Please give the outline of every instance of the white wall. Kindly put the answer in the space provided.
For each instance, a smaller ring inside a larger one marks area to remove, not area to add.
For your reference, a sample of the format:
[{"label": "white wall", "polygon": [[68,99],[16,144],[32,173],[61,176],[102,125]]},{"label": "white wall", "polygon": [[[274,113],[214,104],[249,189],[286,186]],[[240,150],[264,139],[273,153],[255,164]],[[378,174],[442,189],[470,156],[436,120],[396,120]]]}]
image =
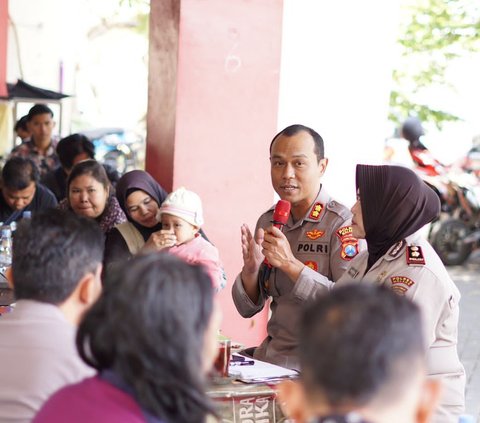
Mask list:
[{"label": "white wall", "polygon": [[[57,91],[61,88],[60,77],[60,67],[63,62],[63,92],[76,95],[73,99],[65,101],[66,111],[64,133],[69,133],[69,123],[73,119],[73,130],[102,126],[118,126],[135,129],[146,114],[148,41],[146,37],[124,26],[135,22],[135,11],[127,7],[129,2],[123,2],[123,8],[118,0],[9,0],[9,15],[14,25],[9,25],[8,44],[7,79],[10,83],[21,77],[20,61],[22,65],[24,80],[30,84]],[[13,30],[15,26],[18,36],[18,44]],[[107,23],[102,25],[102,19]]]},{"label": "white wall", "polygon": [[327,157],[331,160],[324,181],[330,193],[349,207],[354,203],[354,171],[356,163],[381,163],[384,138],[389,132],[387,117],[395,41],[397,36],[398,12],[400,0],[367,0],[360,2],[353,0],[335,1],[313,0],[284,0],[282,63],[280,79],[279,129],[294,123],[301,123],[316,129],[324,138]]}]

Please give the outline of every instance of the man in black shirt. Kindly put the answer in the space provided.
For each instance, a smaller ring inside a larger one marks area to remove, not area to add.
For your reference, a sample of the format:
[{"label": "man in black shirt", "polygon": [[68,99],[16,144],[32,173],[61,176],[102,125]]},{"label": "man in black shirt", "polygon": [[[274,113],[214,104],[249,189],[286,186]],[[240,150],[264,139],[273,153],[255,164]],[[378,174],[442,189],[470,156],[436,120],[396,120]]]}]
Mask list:
[{"label": "man in black shirt", "polygon": [[33,212],[50,208],[55,208],[57,204],[57,200],[50,190],[39,183],[39,171],[32,160],[28,158],[18,157],[13,157],[7,161],[2,171],[2,183],[0,193],[0,220],[4,225],[21,219],[26,211]]}]

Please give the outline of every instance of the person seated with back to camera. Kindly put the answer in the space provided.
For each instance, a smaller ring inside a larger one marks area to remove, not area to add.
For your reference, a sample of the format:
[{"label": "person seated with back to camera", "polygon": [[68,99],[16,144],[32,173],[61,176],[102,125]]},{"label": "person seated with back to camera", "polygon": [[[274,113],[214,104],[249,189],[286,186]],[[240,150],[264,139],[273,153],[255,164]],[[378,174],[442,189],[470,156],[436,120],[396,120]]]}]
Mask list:
[{"label": "person seated with back to camera", "polygon": [[160,219],[162,226],[159,239],[160,249],[177,256],[189,263],[194,264],[200,264],[205,267],[217,292],[225,287],[226,283],[226,276],[220,258],[218,249],[205,239],[201,235],[199,231],[204,222],[202,205],[200,197],[195,193],[186,189],[181,187],[168,195],[162,204],[159,209],[157,218]]},{"label": "person seated with back to camera", "polygon": [[299,356],[302,370],[299,382],[286,381],[279,386],[279,396],[289,417],[298,423],[423,423],[429,422],[441,388],[439,380],[427,379],[426,371],[427,365],[424,350],[425,339],[420,308],[410,300],[397,295],[384,286],[361,284],[341,287],[329,293],[319,296],[308,304],[302,314],[299,330]]},{"label": "person seated with back to camera", "polygon": [[111,185],[104,168],[101,164],[94,160],[85,160],[74,165],[67,181],[67,197],[59,203],[58,208],[62,210],[67,210],[79,215],[91,218],[97,222],[104,233],[106,233],[118,224],[124,222],[126,218],[116,199]]},{"label": "person seated with back to camera", "polygon": [[209,277],[201,266],[188,264],[175,257],[164,254],[151,253],[137,255],[117,269],[113,274],[115,289],[105,289],[99,300],[86,315],[81,324],[77,336],[77,347],[83,360],[98,371],[98,375],[60,390],[50,398],[34,419],[33,423],[96,423],[111,422],[134,423],[177,423],[206,422],[208,417],[215,414],[214,407],[205,392],[207,376],[218,353],[216,334],[220,327],[221,311],[214,297],[212,285]]},{"label": "person seated with back to camera", "polygon": [[[79,134],[72,134],[60,140],[55,148],[61,165],[41,176],[41,182],[53,192],[59,202],[63,200],[67,194],[67,179],[74,165],[81,161],[91,159],[95,159],[95,146],[85,135]],[[102,164],[114,189],[120,177],[116,169],[106,164]]]},{"label": "person seated with back to camera", "polygon": [[38,211],[57,207],[57,202],[54,195],[44,186],[39,181],[40,177],[38,168],[31,159],[22,157],[12,157],[7,161],[2,170],[2,184],[0,192],[0,221],[4,224],[9,224],[17,221],[23,218],[25,212],[34,213]]},{"label": "person seated with back to camera", "polygon": [[35,213],[31,218],[20,222],[14,238],[12,268],[14,294],[17,302],[12,312],[0,316],[0,423],[29,423],[49,396],[65,385],[77,382],[94,374],[93,370],[84,364],[77,353],[75,346],[75,336],[77,327],[86,310],[97,300],[101,290],[101,273],[104,242],[103,235],[97,225],[91,220],[53,209]]}]

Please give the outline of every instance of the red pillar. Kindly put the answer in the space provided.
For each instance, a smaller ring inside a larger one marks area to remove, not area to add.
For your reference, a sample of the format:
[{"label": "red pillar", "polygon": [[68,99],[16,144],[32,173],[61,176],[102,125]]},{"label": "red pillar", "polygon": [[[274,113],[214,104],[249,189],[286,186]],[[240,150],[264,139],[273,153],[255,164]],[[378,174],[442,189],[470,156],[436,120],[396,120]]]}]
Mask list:
[{"label": "red pillar", "polygon": [[7,46],[8,24],[8,0],[0,0],[0,96],[7,96],[6,78],[7,62]]},{"label": "red pillar", "polygon": [[168,189],[184,186],[197,192],[201,197],[204,205],[206,233],[219,250],[227,272],[229,286],[219,295],[224,313],[223,331],[226,335],[251,345],[258,343],[265,335],[266,312],[247,320],[239,316],[231,300],[231,284],[241,268],[240,225],[244,222],[254,226],[259,215],[273,203],[273,192],[270,181],[268,151],[270,141],[277,129],[277,121],[283,0],[151,0],[149,92],[147,127],[147,170]]}]

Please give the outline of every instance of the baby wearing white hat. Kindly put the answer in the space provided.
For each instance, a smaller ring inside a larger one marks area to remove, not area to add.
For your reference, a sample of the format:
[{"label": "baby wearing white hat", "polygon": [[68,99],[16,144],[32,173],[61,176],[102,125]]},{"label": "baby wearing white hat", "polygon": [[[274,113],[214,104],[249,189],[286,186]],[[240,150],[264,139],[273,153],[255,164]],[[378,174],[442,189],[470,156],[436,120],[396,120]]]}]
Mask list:
[{"label": "baby wearing white hat", "polygon": [[159,209],[157,217],[162,223],[161,236],[161,244],[166,251],[179,257],[189,263],[203,265],[207,272],[211,277],[214,288],[218,291],[226,285],[226,279],[224,270],[220,260],[218,249],[200,235],[199,231],[204,222],[202,205],[200,197],[195,193],[182,187],[169,194],[164,201]]}]

